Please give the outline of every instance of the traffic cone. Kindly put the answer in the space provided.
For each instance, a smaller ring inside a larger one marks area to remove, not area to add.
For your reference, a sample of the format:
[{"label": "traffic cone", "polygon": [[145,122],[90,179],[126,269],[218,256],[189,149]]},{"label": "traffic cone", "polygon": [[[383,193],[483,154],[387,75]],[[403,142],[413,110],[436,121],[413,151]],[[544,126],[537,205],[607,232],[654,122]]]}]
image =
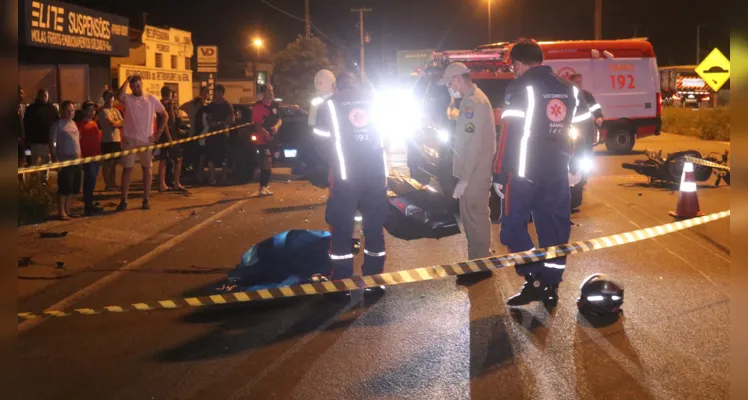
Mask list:
[{"label": "traffic cone", "polygon": [[697,186],[695,181],[694,168],[693,163],[687,161],[684,166],[679,191],[679,195],[675,212],[671,211],[668,214],[679,219],[683,219],[697,217],[704,215],[700,210],[697,193]]}]

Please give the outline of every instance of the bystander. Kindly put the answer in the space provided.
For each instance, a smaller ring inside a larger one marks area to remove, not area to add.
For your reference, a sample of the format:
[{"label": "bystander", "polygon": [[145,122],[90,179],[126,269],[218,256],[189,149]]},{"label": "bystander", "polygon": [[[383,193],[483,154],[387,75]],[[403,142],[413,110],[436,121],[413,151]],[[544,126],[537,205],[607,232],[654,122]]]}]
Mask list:
[{"label": "bystander", "polygon": [[[31,149],[32,164],[39,165],[48,163],[50,159],[49,145],[50,129],[60,117],[57,108],[49,102],[49,92],[45,89],[39,89],[34,103],[28,106],[25,111],[23,124],[25,129],[27,145]],[[42,173],[42,183],[46,184],[49,174],[48,170]]]},{"label": "bystander", "polygon": [[[106,154],[119,152],[122,150],[121,141],[121,129],[124,124],[123,116],[117,108],[113,107],[114,95],[112,91],[105,91],[102,96],[104,101],[102,109],[98,115],[98,124],[102,131],[101,146],[101,153]],[[106,192],[117,190],[116,179],[116,168],[121,159],[117,158],[104,161],[102,166]]]},{"label": "bystander", "polygon": [[[48,151],[53,162],[73,160],[81,157],[80,136],[78,129],[73,119],[75,111],[72,101],[63,101],[60,107],[62,118],[52,125],[48,140]],[[57,175],[58,191],[58,217],[62,220],[71,220],[71,213],[72,197],[80,192],[81,178],[81,171],[80,166],[75,165],[60,168]]]},{"label": "bystander", "polygon": [[[152,145],[160,136],[165,128],[167,117],[166,111],[161,103],[155,96],[144,93],[142,80],[140,76],[133,76],[125,81],[119,91],[119,99],[125,109],[124,122],[122,134],[122,141],[123,151]],[[149,199],[152,182],[152,149],[137,153],[143,173],[144,192],[143,197],[142,209],[146,210],[150,209]],[[127,201],[136,154],[123,157],[122,196],[117,211],[125,211],[128,206]],[[155,133],[153,123],[154,114],[159,114],[158,125]],[[128,88],[132,90],[132,94],[127,93]]]},{"label": "bystander", "polygon": [[[96,104],[90,101],[85,101],[82,106],[83,119],[76,124],[80,135],[79,139],[81,156],[85,158],[100,155],[102,154],[102,133],[98,125],[94,119],[96,112]],[[90,216],[103,211],[103,208],[98,203],[94,202],[93,195],[96,185],[97,178],[102,164],[98,162],[90,162],[82,165],[83,177],[83,185],[84,215]]]}]

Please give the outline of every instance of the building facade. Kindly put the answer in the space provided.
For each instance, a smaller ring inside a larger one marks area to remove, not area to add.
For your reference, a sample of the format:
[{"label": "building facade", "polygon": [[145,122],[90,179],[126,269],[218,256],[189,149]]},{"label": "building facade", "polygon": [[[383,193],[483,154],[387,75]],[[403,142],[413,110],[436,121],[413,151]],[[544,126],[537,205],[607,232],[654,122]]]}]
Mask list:
[{"label": "building facade", "polygon": [[131,49],[127,57],[115,57],[110,60],[113,73],[117,78],[118,85],[130,76],[139,75],[143,79],[144,91],[160,98],[160,91],[163,86],[169,87],[177,94],[180,105],[192,98],[192,83],[193,79],[192,60],[194,49],[190,32],[172,28],[165,29],[146,25],[140,36],[140,44]]},{"label": "building facade", "polygon": [[110,60],[112,56],[127,56],[129,48],[128,27],[129,22],[127,18],[69,4],[54,0],[21,0],[19,4],[19,41],[18,54],[19,84],[26,93],[26,102],[33,102],[36,92],[41,88],[49,90],[50,102],[57,104],[66,99],[78,104],[88,100],[97,101],[106,87],[111,84]]}]

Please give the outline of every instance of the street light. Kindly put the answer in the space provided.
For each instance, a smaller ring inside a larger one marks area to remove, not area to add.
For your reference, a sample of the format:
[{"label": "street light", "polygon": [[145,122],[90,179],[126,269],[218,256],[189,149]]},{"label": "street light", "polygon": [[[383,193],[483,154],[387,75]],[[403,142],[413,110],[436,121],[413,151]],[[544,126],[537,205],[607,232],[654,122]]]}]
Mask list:
[{"label": "street light", "polygon": [[253,45],[256,47],[257,51],[257,56],[259,59],[260,55],[260,51],[263,45],[263,43],[262,39],[258,38],[255,38],[253,42]]}]

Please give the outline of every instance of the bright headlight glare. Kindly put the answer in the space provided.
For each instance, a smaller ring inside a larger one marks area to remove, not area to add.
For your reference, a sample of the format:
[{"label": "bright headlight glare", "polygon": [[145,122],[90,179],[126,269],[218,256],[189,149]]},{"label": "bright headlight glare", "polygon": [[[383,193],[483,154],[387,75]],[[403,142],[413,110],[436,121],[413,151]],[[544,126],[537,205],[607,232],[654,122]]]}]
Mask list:
[{"label": "bright headlight glare", "polygon": [[439,129],[437,132],[438,138],[440,141],[445,143],[449,141],[450,137],[450,136],[448,131],[444,129]]},{"label": "bright headlight glare", "polygon": [[589,157],[585,157],[580,160],[580,168],[584,173],[588,173],[592,171],[593,169],[593,162],[591,158]]},{"label": "bright headlight glare", "polygon": [[569,134],[572,140],[576,140],[578,136],[578,131],[574,126],[570,127]]}]

